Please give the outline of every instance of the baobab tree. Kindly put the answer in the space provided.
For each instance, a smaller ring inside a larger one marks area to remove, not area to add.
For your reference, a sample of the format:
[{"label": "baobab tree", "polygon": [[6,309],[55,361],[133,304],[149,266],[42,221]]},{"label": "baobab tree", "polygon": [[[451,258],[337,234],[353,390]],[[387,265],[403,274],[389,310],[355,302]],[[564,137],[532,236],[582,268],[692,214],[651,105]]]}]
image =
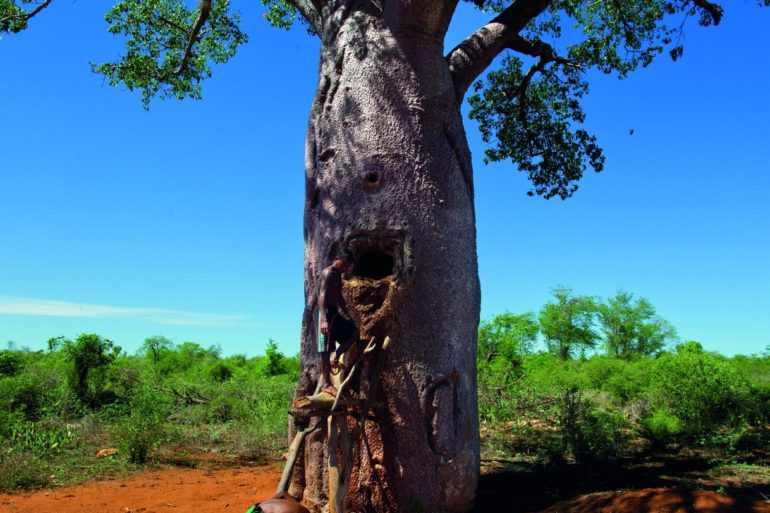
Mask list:
[{"label": "baobab tree", "polygon": [[[490,160],[510,160],[531,179],[529,194],[566,199],[574,193],[585,170],[601,171],[605,160],[595,137],[582,128],[584,116],[580,101],[588,89],[587,74],[591,69],[622,77],[666,53],[675,59],[682,56],[681,36],[685,20],[695,19],[703,26],[719,24],[724,10],[708,0],[478,0],[470,2],[490,13],[490,21],[447,52],[443,39],[460,0],[263,0],[270,23],[286,27],[298,19],[321,43],[318,87],[311,109],[305,147],[305,301],[301,347],[302,369],[297,395],[311,394],[317,380],[314,315],[317,278],[340,243],[353,249],[356,261],[351,272],[364,283],[355,299],[378,321],[370,326],[373,337],[387,335],[393,342],[352,475],[348,503],[349,510],[466,512],[472,505],[479,469],[475,357],[480,298],[476,254],[473,173],[460,107],[470,90],[471,117],[478,120]],[[200,82],[211,74],[211,64],[227,61],[246,39],[227,0],[202,0],[197,8],[181,0],[119,0],[106,16],[110,31],[126,38],[126,54],[116,62],[93,65],[112,84],[141,90],[146,106],[153,97],[200,97]],[[326,436],[322,429],[308,436],[290,490],[312,509],[320,509],[327,499]],[[0,32],[22,31],[52,0],[0,0]]]}]

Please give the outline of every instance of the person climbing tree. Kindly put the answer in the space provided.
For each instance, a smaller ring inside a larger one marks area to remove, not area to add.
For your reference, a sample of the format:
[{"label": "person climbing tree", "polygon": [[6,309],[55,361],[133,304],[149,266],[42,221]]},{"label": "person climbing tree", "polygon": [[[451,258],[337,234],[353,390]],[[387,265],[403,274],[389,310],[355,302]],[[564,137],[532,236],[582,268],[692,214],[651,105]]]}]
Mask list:
[{"label": "person climbing tree", "polygon": [[[338,252],[333,262],[321,272],[318,293],[319,326],[318,345],[319,361],[322,382],[321,391],[336,396],[337,390],[331,383],[331,367],[340,368],[339,358],[355,343],[359,340],[358,328],[353,321],[342,292],[343,276],[351,267],[353,260],[352,252],[348,249],[343,247]],[[333,362],[330,356],[330,349],[334,349],[333,345],[337,345]]]}]

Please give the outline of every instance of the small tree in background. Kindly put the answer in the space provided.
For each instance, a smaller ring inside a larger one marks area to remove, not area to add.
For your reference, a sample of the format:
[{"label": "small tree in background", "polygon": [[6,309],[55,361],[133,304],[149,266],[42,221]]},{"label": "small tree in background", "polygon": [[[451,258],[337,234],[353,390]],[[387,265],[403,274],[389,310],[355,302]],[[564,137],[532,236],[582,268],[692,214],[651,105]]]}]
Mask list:
[{"label": "small tree in background", "polygon": [[285,357],[278,349],[278,345],[273,339],[269,339],[266,347],[263,372],[266,376],[274,376],[286,373],[287,371]]},{"label": "small tree in background", "polygon": [[[72,365],[69,382],[71,390],[80,401],[85,404],[92,404],[98,397],[101,391],[101,379],[103,372],[120,354],[121,348],[109,340],[94,334],[81,334],[74,342],[61,338],[53,339],[49,340],[49,348],[56,347],[61,344],[63,352]],[[51,345],[52,340],[57,342]]]},{"label": "small tree in background", "polygon": [[565,287],[557,287],[552,290],[555,301],[547,303],[541,310],[539,315],[540,329],[544,337],[548,349],[563,361],[572,358],[576,352],[595,347],[599,336],[593,329],[594,320],[596,316],[597,308],[595,299],[589,296],[581,295],[573,295],[572,289]]},{"label": "small tree in background", "polygon": [[478,341],[478,358],[488,363],[499,357],[504,358],[512,367],[519,367],[523,357],[532,350],[540,330],[535,315],[530,312],[522,314],[505,313],[496,316],[490,321],[482,321],[479,326]]},{"label": "small tree in background", "polygon": [[23,367],[24,362],[20,353],[9,349],[10,350],[0,350],[0,378],[5,377],[11,377],[20,372]]},{"label": "small tree in background", "polygon": [[164,353],[167,353],[174,350],[174,343],[169,339],[163,336],[151,336],[153,337],[146,338],[140,349],[140,354],[143,354],[147,357],[152,359],[153,363],[157,363],[162,357]]},{"label": "small tree in background", "polygon": [[620,290],[614,297],[610,298],[604,303],[597,305],[597,317],[605,336],[605,343],[608,354],[619,358],[628,359],[640,356],[654,356],[660,353],[665,346],[666,342],[674,340],[676,336],[676,331],[672,325],[657,315],[654,307],[646,298],[640,297],[634,301],[633,294]]},{"label": "small tree in background", "polygon": [[679,355],[692,353],[693,354],[699,354],[704,352],[703,346],[700,342],[691,340],[675,345],[676,354],[680,354]]}]

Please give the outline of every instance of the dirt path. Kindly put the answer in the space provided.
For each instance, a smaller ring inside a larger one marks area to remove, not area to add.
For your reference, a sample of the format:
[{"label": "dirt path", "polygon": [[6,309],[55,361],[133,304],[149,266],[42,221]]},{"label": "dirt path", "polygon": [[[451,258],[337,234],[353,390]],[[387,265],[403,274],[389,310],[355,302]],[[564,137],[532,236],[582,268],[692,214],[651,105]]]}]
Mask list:
[{"label": "dirt path", "polygon": [[173,469],[158,470],[127,477],[90,483],[80,486],[41,491],[10,494],[0,494],[0,513],[7,513],[201,513],[244,513],[249,506],[273,495],[281,474],[281,468],[274,466],[261,467],[247,467],[221,470]]},{"label": "dirt path", "polygon": [[[0,513],[223,513],[244,513],[249,506],[271,496],[280,477],[281,468],[274,466],[248,467],[221,470],[169,469],[152,471],[128,477],[95,482],[80,486],[43,491],[0,495]],[[674,488],[648,488],[634,491],[589,494],[550,506],[540,513],[770,513],[770,501],[742,501],[709,491]],[[501,507],[490,507],[489,513],[512,510],[510,503]]]}]

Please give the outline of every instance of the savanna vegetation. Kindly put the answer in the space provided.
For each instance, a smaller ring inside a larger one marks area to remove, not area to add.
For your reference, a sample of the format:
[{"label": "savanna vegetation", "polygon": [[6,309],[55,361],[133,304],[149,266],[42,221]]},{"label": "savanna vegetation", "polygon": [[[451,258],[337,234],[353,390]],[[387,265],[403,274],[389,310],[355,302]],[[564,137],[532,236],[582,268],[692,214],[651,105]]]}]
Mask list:
[{"label": "savanna vegetation", "polygon": [[[764,450],[770,441],[770,346],[762,355],[725,357],[705,350],[698,341],[680,341],[673,326],[656,314],[651,302],[622,291],[607,300],[574,294],[570,289],[556,288],[552,300],[537,313],[503,314],[481,323],[479,331],[478,369],[482,439],[487,457],[591,463],[607,462],[663,449],[703,449],[734,459]],[[534,351],[539,341],[544,342],[544,350]]]},{"label": "savanna vegetation", "polygon": [[[680,341],[673,326],[657,315],[650,301],[622,291],[607,299],[578,295],[566,288],[556,288],[550,301],[537,312],[500,314],[479,324],[478,381],[483,460],[543,465],[604,464],[666,451],[702,451],[737,465],[765,466],[770,435],[770,347],[761,355],[725,357],[705,350],[697,341]],[[176,344],[161,336],[149,337],[137,353],[129,356],[111,341],[92,333],[74,339],[51,338],[45,352],[10,347],[0,352],[0,489],[9,490],[59,485],[161,463],[188,465],[260,462],[279,457],[286,446],[287,411],[298,378],[299,360],[280,353],[274,341],[269,341],[264,355],[250,358],[243,355],[223,356],[217,347],[206,348],[192,342]],[[97,450],[114,447],[118,453],[97,458]]]},{"label": "savanna vegetation", "polygon": [[[193,342],[175,344],[161,336],[148,338],[136,355],[129,355],[113,342],[95,334],[82,334],[72,341],[61,337],[49,340],[46,352],[10,348],[0,351],[0,489],[8,490],[66,484],[94,477],[121,473],[144,464],[162,462],[185,465],[198,465],[202,461],[225,464],[234,461],[264,461],[277,455],[286,445],[286,414],[298,376],[299,360],[282,355],[273,341],[269,341],[264,355],[251,358],[241,355],[223,357],[218,347],[205,348]],[[117,453],[99,457],[95,456],[101,449],[117,449]]]}]

